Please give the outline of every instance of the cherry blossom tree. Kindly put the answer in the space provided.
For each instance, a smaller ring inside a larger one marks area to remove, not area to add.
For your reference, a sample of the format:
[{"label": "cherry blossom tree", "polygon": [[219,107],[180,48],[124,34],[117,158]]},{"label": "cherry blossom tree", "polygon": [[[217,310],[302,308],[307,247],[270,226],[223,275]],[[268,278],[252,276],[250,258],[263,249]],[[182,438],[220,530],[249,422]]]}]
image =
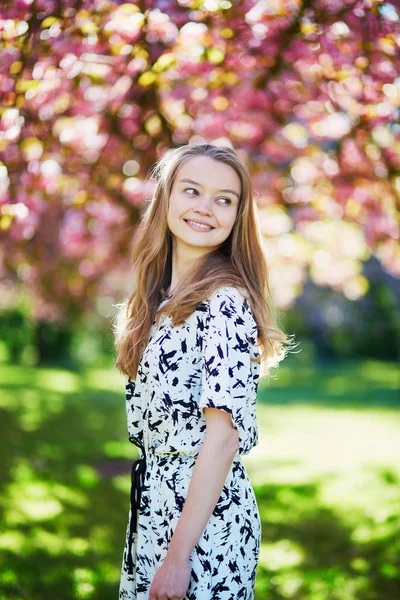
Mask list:
[{"label": "cherry blossom tree", "polygon": [[1,48],[0,75],[0,241],[1,305],[11,305],[23,288],[35,320],[70,322],[97,311],[104,316],[126,289],[129,252],[145,198],[151,198],[153,182],[147,180],[148,169],[165,150],[180,144],[209,142],[231,144],[251,168],[258,195],[257,204],[270,270],[271,285],[277,304],[287,309],[301,292],[307,277],[357,300],[369,290],[362,264],[373,253],[391,275],[400,275],[399,225],[400,161],[399,3],[376,0],[166,0],[123,3],[104,0],[16,0],[2,3],[0,22]]}]

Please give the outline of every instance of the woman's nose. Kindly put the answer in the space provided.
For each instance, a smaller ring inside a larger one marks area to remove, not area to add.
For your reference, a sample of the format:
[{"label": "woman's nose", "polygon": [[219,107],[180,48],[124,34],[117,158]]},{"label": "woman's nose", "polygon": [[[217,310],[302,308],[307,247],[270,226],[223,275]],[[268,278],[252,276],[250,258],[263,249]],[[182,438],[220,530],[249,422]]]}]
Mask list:
[{"label": "woman's nose", "polygon": [[212,201],[213,201],[212,197],[208,197],[204,195],[199,200],[197,207],[198,210],[207,212],[209,214],[213,213],[212,212]]}]

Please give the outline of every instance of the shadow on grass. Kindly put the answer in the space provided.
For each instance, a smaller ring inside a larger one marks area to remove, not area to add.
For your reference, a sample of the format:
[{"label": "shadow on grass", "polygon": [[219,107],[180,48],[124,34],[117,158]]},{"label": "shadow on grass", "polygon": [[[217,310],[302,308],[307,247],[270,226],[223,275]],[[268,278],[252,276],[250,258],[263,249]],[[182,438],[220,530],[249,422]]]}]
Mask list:
[{"label": "shadow on grass", "polygon": [[[115,600],[118,596],[118,585],[129,505],[130,467],[138,452],[127,440],[123,378],[106,371],[89,371],[80,375],[54,368],[35,370],[2,365],[0,369],[0,412],[2,441],[0,459],[0,508],[2,513],[0,599],[58,600],[83,599]],[[312,485],[265,485],[255,489],[263,525],[263,545],[257,579],[256,600],[294,599],[327,600],[396,600],[399,596],[399,519],[390,514],[380,522],[380,535],[354,539],[354,531],[374,526],[368,515],[355,515],[351,526],[336,512],[321,505],[319,499],[319,481]],[[321,389],[329,389],[326,373],[313,373],[313,382],[309,381],[310,374],[301,373],[300,382],[292,373],[286,374],[288,390],[282,382],[268,391],[268,402],[289,402],[289,398],[302,398],[313,404],[326,402],[320,395]],[[386,468],[381,474],[383,485],[399,487],[397,475]],[[351,372],[335,370],[335,375],[344,377],[350,400],[350,381],[354,377]],[[391,406],[393,391],[389,384],[388,401]],[[338,404],[345,405],[341,396]]]},{"label": "shadow on grass", "polygon": [[[388,514],[379,525],[368,515],[354,513],[350,519],[351,524],[338,512],[319,503],[319,485],[268,485],[255,488],[262,521],[262,548],[257,575],[256,600],[281,600],[286,597],[295,600],[311,599],[348,600],[394,600],[400,597],[400,544],[399,540],[400,522],[399,514]],[[399,488],[399,479],[394,472],[383,471],[381,475],[383,481]]]},{"label": "shadow on grass", "polygon": [[[130,464],[137,456],[137,450],[127,441],[123,386],[117,392],[93,389],[85,384],[85,378],[55,369],[34,372],[2,366],[2,380],[0,410],[2,446],[0,465],[2,528],[0,543],[2,569],[0,575],[0,598],[58,599],[87,598],[115,599],[118,595],[118,583],[129,508]],[[67,393],[60,392],[60,378],[65,380]]]}]

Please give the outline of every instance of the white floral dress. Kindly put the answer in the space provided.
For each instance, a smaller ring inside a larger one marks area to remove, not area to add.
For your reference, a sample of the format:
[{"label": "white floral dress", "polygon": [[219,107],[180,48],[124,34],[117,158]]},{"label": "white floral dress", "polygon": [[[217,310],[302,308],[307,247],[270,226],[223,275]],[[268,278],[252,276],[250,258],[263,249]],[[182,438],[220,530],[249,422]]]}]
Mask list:
[{"label": "white floral dress", "polygon": [[[253,600],[261,537],[261,522],[255,495],[241,456],[247,454],[258,442],[258,430],[256,418],[256,398],[259,376],[259,364],[251,362],[249,358],[259,356],[257,326],[245,295],[236,288],[225,286],[217,289],[209,299],[204,300],[181,326],[173,327],[169,316],[163,316],[157,328],[154,319],[148,344],[141,357],[136,380],[126,378],[126,403],[129,440],[140,448],[140,459],[136,463],[126,536],[119,591],[119,600],[148,600],[151,583],[166,556],[170,542],[184,505],[197,455],[205,438],[206,422],[203,407],[214,407],[228,412],[239,433],[240,445],[215,508],[190,557],[191,579],[185,600]],[[171,296],[166,296],[160,305]]]}]

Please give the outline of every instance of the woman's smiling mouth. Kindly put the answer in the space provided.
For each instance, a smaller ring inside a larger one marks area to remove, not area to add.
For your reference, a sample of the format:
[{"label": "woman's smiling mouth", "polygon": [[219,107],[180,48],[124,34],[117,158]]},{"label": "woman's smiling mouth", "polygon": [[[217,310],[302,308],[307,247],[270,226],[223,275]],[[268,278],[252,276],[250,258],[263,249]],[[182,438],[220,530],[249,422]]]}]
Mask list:
[{"label": "woman's smiling mouth", "polygon": [[210,231],[214,229],[213,227],[201,224],[195,221],[188,220],[184,219],[185,222],[193,229],[197,231],[204,231],[202,232]]}]

